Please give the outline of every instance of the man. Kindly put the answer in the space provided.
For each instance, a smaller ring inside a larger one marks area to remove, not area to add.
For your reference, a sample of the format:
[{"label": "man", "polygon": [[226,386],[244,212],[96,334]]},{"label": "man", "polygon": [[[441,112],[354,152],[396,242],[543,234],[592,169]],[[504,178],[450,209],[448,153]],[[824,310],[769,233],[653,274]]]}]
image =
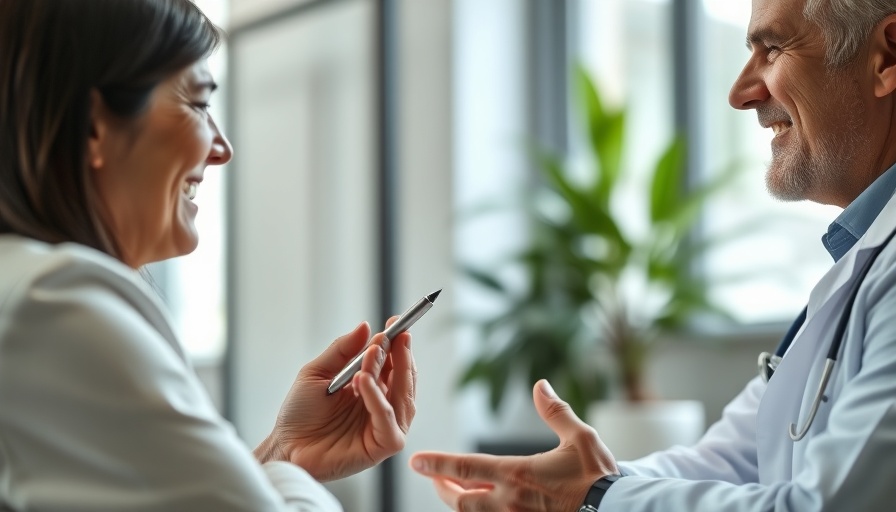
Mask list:
[{"label": "man", "polygon": [[722,417],[694,447],[678,447],[629,463],[618,463],[593,430],[578,420],[544,380],[535,385],[534,401],[541,416],[561,438],[558,448],[529,458],[419,453],[411,458],[412,468],[433,479],[438,495],[453,509],[465,511],[552,511],[651,512],[812,510],[891,511],[896,507],[896,313],[896,242],[890,243],[896,221],[896,0],[754,0],[747,39],[750,57],[729,95],[733,108],[756,110],[761,126],[774,130],[773,155],[766,178],[770,193],[785,200],[808,200],[845,207],[822,240],[836,262],[812,292],[804,319],[795,323],[793,342],[780,347],[781,359],[768,383],[757,377],[728,405]]}]

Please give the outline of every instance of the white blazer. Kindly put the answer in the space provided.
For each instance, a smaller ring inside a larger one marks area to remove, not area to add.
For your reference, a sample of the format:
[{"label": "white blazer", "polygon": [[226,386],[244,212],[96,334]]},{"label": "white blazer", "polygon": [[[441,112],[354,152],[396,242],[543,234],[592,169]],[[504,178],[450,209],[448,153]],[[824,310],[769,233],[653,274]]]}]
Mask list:
[{"label": "white blazer", "polygon": [[227,422],[220,417],[184,355],[162,304],[136,271],[97,251],[73,244],[52,246],[19,237],[0,235],[0,510],[61,512],[184,511],[232,512],[265,511],[341,511],[337,500],[300,468],[282,461],[260,465]]},{"label": "white blazer", "polygon": [[619,480],[610,488],[601,505],[601,512],[657,512],[862,511],[896,511],[896,260],[896,240],[885,248],[869,271],[860,287],[833,374],[814,422],[804,440],[793,442],[787,432],[792,422],[802,429],[817,391],[829,346],[853,282],[872,248],[879,246],[896,227],[896,197],[890,200],[864,236],[817,284],[810,297],[806,321],[767,386],[757,376],[726,408],[722,417],[694,447],[678,447],[620,466],[633,475]]}]

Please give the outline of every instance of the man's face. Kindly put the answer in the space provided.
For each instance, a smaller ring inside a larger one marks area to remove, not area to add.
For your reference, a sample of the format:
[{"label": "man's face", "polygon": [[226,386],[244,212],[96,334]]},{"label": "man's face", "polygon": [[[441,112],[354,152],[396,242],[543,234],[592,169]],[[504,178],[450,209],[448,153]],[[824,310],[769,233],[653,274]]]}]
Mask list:
[{"label": "man's face", "polygon": [[819,28],[805,19],[802,13],[804,0],[754,0],[747,41],[751,56],[732,88],[729,98],[730,104],[736,109],[755,109],[761,126],[775,130],[772,146],[772,159],[765,179],[771,194],[779,199],[793,201],[807,199],[822,203],[845,206],[858,194],[854,182],[863,180],[869,166],[871,138],[866,117],[867,105],[862,96],[863,66],[857,62],[832,71],[826,64],[824,39]]}]

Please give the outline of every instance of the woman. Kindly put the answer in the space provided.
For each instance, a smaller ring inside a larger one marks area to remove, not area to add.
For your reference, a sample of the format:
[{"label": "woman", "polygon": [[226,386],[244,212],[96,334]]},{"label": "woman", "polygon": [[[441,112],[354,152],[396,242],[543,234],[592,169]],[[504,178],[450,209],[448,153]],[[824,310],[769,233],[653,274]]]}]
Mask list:
[{"label": "woman", "polygon": [[232,149],[207,110],[215,86],[205,60],[222,39],[219,31],[189,0],[0,0],[0,509],[22,511],[225,511],[340,510],[339,503],[316,482],[348,476],[378,463],[401,449],[414,412],[414,368],[407,333],[396,338],[387,357],[377,335],[351,385],[330,397],[325,390],[330,379],[364,346],[371,332],[366,323],[336,341],[322,355],[301,370],[280,411],[271,435],[252,454],[215,410],[188,363],[162,306],[138,273],[145,264],[189,253],[197,246],[195,195],[206,167],[227,163]]}]

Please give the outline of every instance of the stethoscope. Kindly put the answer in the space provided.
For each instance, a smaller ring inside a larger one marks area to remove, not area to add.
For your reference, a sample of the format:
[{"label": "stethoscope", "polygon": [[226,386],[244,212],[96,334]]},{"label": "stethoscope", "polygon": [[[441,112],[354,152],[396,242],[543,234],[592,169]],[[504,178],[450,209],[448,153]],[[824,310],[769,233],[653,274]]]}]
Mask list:
[{"label": "stethoscope", "polygon": [[[895,229],[880,245],[874,248],[854,281],[847,301],[831,342],[817,391],[805,425],[797,432],[797,424],[791,423],[788,430],[790,438],[796,442],[802,440],[808,432],[814,420],[821,403],[828,400],[824,394],[844,338],[846,329],[858,291],[872,264],[896,234]],[[767,383],[772,376],[806,319],[807,311],[806,306],[790,327],[773,355],[768,352],[762,352],[758,358],[759,374],[763,381]]]}]

